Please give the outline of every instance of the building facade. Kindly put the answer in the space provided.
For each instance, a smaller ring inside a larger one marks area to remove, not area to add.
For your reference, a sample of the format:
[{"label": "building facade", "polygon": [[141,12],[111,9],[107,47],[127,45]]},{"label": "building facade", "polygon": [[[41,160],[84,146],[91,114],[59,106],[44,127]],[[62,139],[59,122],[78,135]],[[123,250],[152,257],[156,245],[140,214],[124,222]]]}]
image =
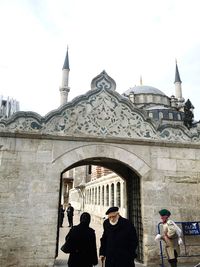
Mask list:
[{"label": "building facade", "polygon": [[[157,227],[159,220],[158,211],[162,208],[169,208],[177,221],[199,221],[200,207],[200,129],[199,124],[194,122],[191,114],[192,110],[192,105],[183,99],[181,93],[181,83],[177,74],[175,82],[176,93],[175,97],[168,97],[157,89],[142,85],[122,95],[116,92],[116,82],[104,71],[92,80],[90,91],[68,103],[61,89],[61,106],[44,117],[31,112],[24,112],[16,113],[12,120],[0,119],[0,188],[1,192],[0,219],[0,225],[4,226],[0,233],[0,266],[10,265],[22,267],[36,266],[41,267],[47,266],[52,267],[57,256],[59,232],[58,219],[58,209],[61,202],[66,203],[70,200],[74,205],[76,209],[89,211],[99,219],[105,216],[105,210],[112,205],[118,205],[122,215],[130,219],[135,225],[139,239],[138,260],[143,262],[145,266],[154,266],[159,263],[159,246],[153,239],[157,233]],[[192,257],[183,259],[183,261],[193,261]],[[95,169],[95,175],[90,166]]]}]

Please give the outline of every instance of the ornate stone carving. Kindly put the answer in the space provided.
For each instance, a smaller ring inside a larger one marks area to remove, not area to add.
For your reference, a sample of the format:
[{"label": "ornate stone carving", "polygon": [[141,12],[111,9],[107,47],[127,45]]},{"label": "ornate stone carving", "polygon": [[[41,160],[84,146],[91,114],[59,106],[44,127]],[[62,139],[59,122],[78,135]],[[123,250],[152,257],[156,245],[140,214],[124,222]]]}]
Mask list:
[{"label": "ornate stone carving", "polygon": [[172,126],[170,128],[169,126],[165,128],[160,132],[160,138],[164,140],[171,141],[176,141],[181,142],[186,141],[190,142],[191,141],[191,137],[186,134],[186,132],[185,132],[180,128],[182,127],[178,127],[176,128]]},{"label": "ornate stone carving", "polygon": [[4,119],[0,120],[0,132],[22,133],[33,134],[59,136],[93,137],[131,139],[138,140],[136,139],[159,140],[174,142],[191,142],[200,143],[200,133],[196,127],[189,131],[186,127],[182,126],[163,125],[159,127],[149,118],[146,116],[144,111],[137,109],[131,101],[114,91],[115,87],[115,83],[104,71],[100,75],[93,79],[92,84],[93,91],[92,89],[86,94],[78,97],[58,109],[51,112],[43,118],[35,112],[19,112],[14,114],[11,118],[6,120]]},{"label": "ornate stone carving", "polygon": [[114,80],[109,76],[108,75],[105,71],[105,70],[103,71],[97,76],[92,80],[91,84],[91,88],[92,90],[97,89],[106,89],[115,90],[116,88],[116,84]]},{"label": "ornate stone carving", "polygon": [[103,89],[98,91],[95,95],[91,95],[86,101],[82,100],[73,107],[63,110],[60,116],[54,116],[46,123],[44,131],[49,134],[52,133],[56,133],[66,135],[79,135],[92,136],[132,138],[140,138],[157,139],[157,134],[155,129],[151,123],[147,122],[143,114],[138,110],[131,110],[131,106],[127,105],[127,101],[123,98],[119,102],[120,94],[117,98],[109,89]]}]

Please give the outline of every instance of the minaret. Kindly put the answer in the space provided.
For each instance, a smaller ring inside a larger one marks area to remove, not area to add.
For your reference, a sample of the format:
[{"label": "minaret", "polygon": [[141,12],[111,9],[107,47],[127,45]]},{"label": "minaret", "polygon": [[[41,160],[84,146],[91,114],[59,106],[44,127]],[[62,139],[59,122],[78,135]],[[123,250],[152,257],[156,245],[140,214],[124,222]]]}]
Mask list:
[{"label": "minaret", "polygon": [[143,85],[142,76],[141,74],[140,76],[140,86],[142,86]]},{"label": "minaret", "polygon": [[69,64],[68,49],[67,47],[67,51],[64,63],[62,70],[62,81],[59,91],[60,89],[60,105],[62,105],[68,102],[68,94],[70,90],[70,87],[68,86],[69,76],[69,70],[70,72]]},{"label": "minaret", "polygon": [[180,78],[178,67],[177,63],[177,59],[176,61],[176,65],[175,74],[175,82],[174,80],[175,88],[175,96],[178,100],[178,102],[183,102],[182,99],[183,101],[182,94],[182,85],[181,87],[182,82]]}]

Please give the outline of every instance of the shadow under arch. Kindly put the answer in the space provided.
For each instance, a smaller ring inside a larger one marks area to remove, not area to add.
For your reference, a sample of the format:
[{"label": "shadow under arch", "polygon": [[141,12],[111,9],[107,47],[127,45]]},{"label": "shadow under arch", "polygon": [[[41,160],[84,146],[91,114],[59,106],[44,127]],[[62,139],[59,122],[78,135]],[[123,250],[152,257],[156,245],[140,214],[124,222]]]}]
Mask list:
[{"label": "shadow under arch", "polygon": [[81,166],[88,165],[92,165],[101,166],[109,169],[114,172],[126,181],[127,203],[127,216],[135,225],[139,240],[139,245],[137,253],[137,259],[141,262],[143,262],[143,229],[141,209],[141,180],[143,175],[147,174],[150,169],[146,162],[133,153],[123,148],[117,146],[109,145],[98,145],[93,145],[81,146],[69,151],[68,151],[57,158],[54,162],[55,164],[59,162],[60,167],[63,166],[61,174],[71,169]]}]

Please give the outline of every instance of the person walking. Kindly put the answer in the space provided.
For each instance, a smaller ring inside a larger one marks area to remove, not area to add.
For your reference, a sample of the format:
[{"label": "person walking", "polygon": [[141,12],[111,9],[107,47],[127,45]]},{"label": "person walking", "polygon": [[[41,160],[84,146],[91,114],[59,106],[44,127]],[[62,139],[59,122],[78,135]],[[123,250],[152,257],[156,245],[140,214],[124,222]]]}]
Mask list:
[{"label": "person walking", "polygon": [[98,264],[97,250],[96,241],[96,235],[94,229],[90,228],[89,226],[91,218],[90,214],[86,212],[85,212],[81,214],[80,219],[80,224],[75,226],[71,228],[65,239],[67,244],[69,255],[68,263],[68,267],[91,267]]},{"label": "person walking", "polygon": [[72,227],[73,225],[73,219],[74,213],[74,209],[71,205],[71,203],[68,203],[68,206],[66,211],[69,225],[68,226],[68,227]]},{"label": "person walking", "polygon": [[108,215],[108,219],[105,220],[103,224],[103,234],[100,240],[100,248],[99,253],[102,264],[105,260],[105,267],[135,267],[134,259],[136,258],[136,251],[138,244],[138,240],[135,228],[133,224],[127,219],[120,216],[118,207],[111,207],[107,210],[106,215]]},{"label": "person walking", "polygon": [[163,225],[163,234],[159,238],[165,242],[165,249],[168,261],[171,267],[177,267],[177,260],[178,256],[180,253],[180,246],[179,244],[181,240],[181,235],[182,231],[181,230],[175,223],[175,222],[170,219],[169,218],[171,214],[171,212],[170,211],[166,209],[163,209],[159,211],[159,212]]}]

